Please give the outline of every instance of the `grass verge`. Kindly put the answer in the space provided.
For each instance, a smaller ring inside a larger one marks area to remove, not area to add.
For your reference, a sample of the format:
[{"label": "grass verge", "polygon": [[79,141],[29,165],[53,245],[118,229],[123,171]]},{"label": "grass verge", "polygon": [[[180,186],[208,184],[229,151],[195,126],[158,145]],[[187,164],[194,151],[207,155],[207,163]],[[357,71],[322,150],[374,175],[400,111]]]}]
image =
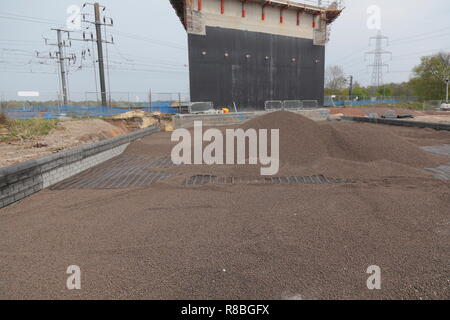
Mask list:
[{"label": "grass verge", "polygon": [[0,112],[0,125],[7,125],[7,121],[8,123],[6,115],[2,112]]},{"label": "grass verge", "polygon": [[413,110],[423,110],[423,103],[421,102],[399,102],[397,103],[381,103],[368,105],[354,106],[355,107],[386,107],[395,109],[396,108],[406,109]]},{"label": "grass verge", "polygon": [[[4,133],[0,132],[0,141],[28,140],[37,137],[48,135],[51,131],[57,127],[59,120],[57,119],[49,120],[45,120],[41,118],[36,118],[28,120],[10,120],[5,118],[4,122],[0,122],[0,128]],[[0,121],[2,119],[0,115]]]}]

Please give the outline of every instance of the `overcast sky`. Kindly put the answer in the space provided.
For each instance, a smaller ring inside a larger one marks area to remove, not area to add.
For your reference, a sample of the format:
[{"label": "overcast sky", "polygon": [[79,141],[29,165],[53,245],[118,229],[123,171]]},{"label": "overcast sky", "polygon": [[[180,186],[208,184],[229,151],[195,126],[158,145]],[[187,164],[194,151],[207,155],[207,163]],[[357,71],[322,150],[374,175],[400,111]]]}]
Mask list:
[{"label": "overcast sky", "polygon": [[[102,0],[107,9],[105,14],[114,18],[114,27],[108,29],[108,39],[113,34],[115,44],[108,46],[110,65],[110,86],[115,98],[127,98],[127,94],[118,92],[133,92],[129,98],[133,100],[144,100],[147,91],[166,93],[187,93],[189,89],[188,78],[186,34],[168,0]],[[385,49],[392,52],[392,61],[387,54],[384,59],[390,66],[390,72],[385,74],[385,82],[399,82],[408,80],[412,67],[418,63],[420,56],[450,49],[450,0],[345,0],[346,8],[342,16],[333,24],[330,41],[327,47],[327,65],[335,64],[343,66],[347,75],[353,75],[355,79],[365,85],[370,83],[371,70],[365,66],[370,63],[371,57],[364,60],[366,51],[370,51],[369,38],[378,32],[367,27],[367,9],[374,4],[381,9],[381,25],[383,34],[390,38],[390,45]],[[55,47],[45,46],[43,38],[55,39],[56,33],[49,28],[60,26],[65,27],[68,7],[72,5],[82,5],[85,1],[69,0],[2,0],[0,11],[0,94],[12,99],[19,90],[40,91],[42,95],[54,99],[59,87],[54,60],[34,58],[37,50],[41,56],[47,56],[50,51],[55,51]],[[92,47],[90,42],[72,41],[72,48],[67,48],[67,53],[77,53],[78,61],[69,69],[70,89],[73,98],[79,99],[85,96],[84,92],[96,92],[92,60],[88,55],[82,62],[80,51]],[[83,11],[91,14],[93,8],[88,6]],[[73,38],[81,38],[80,34],[73,34]],[[89,98],[93,99],[93,95],[87,94]]]},{"label": "overcast sky", "polygon": [[420,62],[420,57],[438,52],[443,50],[450,51],[450,1],[444,0],[345,0],[346,8],[342,16],[333,24],[331,32],[331,39],[327,47],[327,65],[342,65],[347,75],[353,75],[355,79],[365,85],[370,84],[372,69],[365,67],[372,62],[373,56],[363,54],[375,48],[375,40],[369,48],[369,38],[376,35],[377,31],[367,27],[367,21],[370,16],[366,13],[368,8],[375,5],[381,9],[381,26],[383,35],[389,37],[389,45],[384,50],[392,52],[392,61],[390,55],[385,55],[384,60],[389,66],[389,74],[384,68],[384,82],[398,82],[407,81],[411,74],[411,69]]}]

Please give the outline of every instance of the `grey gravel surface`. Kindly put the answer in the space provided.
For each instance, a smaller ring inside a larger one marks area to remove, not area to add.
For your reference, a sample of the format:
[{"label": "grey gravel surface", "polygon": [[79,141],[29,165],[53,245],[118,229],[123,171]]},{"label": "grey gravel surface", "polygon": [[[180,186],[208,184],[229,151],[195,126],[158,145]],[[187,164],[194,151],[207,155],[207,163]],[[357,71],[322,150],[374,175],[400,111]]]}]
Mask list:
[{"label": "grey gravel surface", "polygon": [[[301,299],[449,299],[450,233],[450,186],[447,182],[434,179],[431,174],[416,175],[406,171],[391,175],[372,176],[346,184],[214,184],[185,187],[182,182],[193,173],[188,170],[185,176],[177,174],[166,180],[138,188],[100,190],[95,189],[45,190],[0,211],[0,299]],[[160,133],[132,143],[125,154],[158,159],[170,155],[169,133]],[[66,290],[66,268],[76,264],[81,268],[82,289],[72,291]],[[367,290],[367,268],[373,264],[382,269],[382,290]],[[419,144],[421,129],[397,129],[393,132]],[[449,136],[433,137],[434,144],[444,145]],[[159,169],[165,172],[183,173],[185,167]],[[323,174],[315,166],[314,174]],[[386,171],[391,164],[383,161]]]}]

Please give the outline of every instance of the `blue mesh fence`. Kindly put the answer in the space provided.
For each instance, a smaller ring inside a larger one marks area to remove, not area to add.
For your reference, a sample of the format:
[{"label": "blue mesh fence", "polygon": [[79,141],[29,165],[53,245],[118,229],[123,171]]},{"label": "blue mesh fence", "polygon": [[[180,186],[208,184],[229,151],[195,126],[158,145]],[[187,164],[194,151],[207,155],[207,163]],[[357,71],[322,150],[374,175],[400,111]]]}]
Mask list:
[{"label": "blue mesh fence", "polygon": [[65,117],[77,118],[84,117],[108,117],[127,112],[131,110],[142,110],[146,112],[157,112],[175,114],[180,112],[179,108],[171,106],[171,102],[154,102],[151,106],[147,103],[142,103],[142,106],[132,108],[123,108],[95,106],[79,106],[75,105],[53,106],[38,105],[13,108],[5,108],[4,111],[7,117],[11,119],[18,119],[25,120],[35,118],[43,118],[47,120]]},{"label": "blue mesh fence", "polygon": [[330,107],[334,106],[338,107],[349,106],[359,106],[372,105],[382,103],[390,103],[392,104],[404,102],[410,102],[417,101],[417,97],[389,97],[383,98],[355,100],[351,101],[340,98],[335,99],[331,99],[331,97],[325,97],[324,105]]}]

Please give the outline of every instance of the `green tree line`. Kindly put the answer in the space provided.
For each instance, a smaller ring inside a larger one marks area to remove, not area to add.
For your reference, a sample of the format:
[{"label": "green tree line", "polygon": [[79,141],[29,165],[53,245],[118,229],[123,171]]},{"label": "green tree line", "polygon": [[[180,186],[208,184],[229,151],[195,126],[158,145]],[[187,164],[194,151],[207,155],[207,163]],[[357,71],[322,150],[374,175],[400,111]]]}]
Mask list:
[{"label": "green tree line", "polygon": [[[412,75],[409,81],[398,83],[390,83],[378,88],[361,86],[356,80],[353,87],[353,97],[360,99],[371,97],[386,97],[413,96],[422,101],[427,100],[442,100],[445,98],[446,86],[445,80],[450,78],[450,52],[444,53],[442,52],[434,55],[422,57],[420,63],[412,69]],[[333,95],[345,97],[349,95],[349,82],[342,67],[336,66],[327,67],[325,86],[325,95],[329,96]]]}]

